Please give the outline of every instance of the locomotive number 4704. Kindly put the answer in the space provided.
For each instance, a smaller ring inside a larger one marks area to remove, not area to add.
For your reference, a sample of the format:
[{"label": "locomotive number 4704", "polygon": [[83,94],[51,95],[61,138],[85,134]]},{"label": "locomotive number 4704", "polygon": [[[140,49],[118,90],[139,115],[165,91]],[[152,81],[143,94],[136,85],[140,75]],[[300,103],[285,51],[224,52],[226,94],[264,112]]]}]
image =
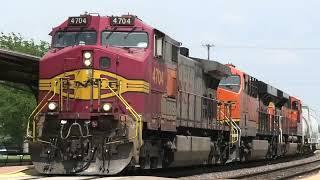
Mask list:
[{"label": "locomotive number 4704", "polygon": [[155,67],[153,69],[152,78],[153,82],[158,85],[163,85],[164,81],[164,76],[163,78],[164,74],[163,71],[162,71],[159,69]]},{"label": "locomotive number 4704", "polygon": [[87,17],[83,16],[84,17],[70,17],[68,21],[69,26],[86,26],[88,22],[88,21]]},{"label": "locomotive number 4704", "polygon": [[111,21],[110,21],[112,26],[130,26],[134,25],[134,18],[131,16],[127,17],[111,17]]}]

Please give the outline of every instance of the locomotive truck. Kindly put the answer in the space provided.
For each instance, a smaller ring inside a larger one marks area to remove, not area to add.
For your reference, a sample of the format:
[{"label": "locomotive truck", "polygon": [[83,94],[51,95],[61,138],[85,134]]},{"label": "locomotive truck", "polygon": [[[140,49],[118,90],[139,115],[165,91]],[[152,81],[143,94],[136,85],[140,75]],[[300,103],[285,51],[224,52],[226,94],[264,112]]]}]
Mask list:
[{"label": "locomotive truck", "polygon": [[189,50],[163,32],[146,24],[134,15],[112,16],[105,16],[86,14],[75,17],[70,17],[50,32],[52,39],[52,47],[39,63],[39,86],[38,105],[31,115],[28,123],[27,136],[30,140],[30,150],[33,163],[37,171],[43,174],[77,174],[114,175],[131,168],[150,169],[205,164],[220,164],[257,159],[271,158],[303,152],[305,148],[300,133],[301,101],[228,65],[189,56]]}]

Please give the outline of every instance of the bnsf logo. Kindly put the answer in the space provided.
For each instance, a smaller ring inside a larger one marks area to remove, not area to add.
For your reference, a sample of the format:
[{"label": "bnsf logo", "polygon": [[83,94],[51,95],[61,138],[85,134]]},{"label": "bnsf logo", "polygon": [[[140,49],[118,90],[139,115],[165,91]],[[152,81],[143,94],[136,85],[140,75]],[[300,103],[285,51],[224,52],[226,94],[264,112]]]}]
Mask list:
[{"label": "bnsf logo", "polygon": [[[78,88],[86,88],[90,86],[92,86],[96,88],[100,87],[99,86],[99,80],[101,84],[101,88],[103,86],[103,82],[102,82],[98,79],[91,79],[93,80],[81,81],[83,82],[79,81],[75,81],[75,87]],[[118,82],[116,81],[111,81],[107,82],[110,88],[115,89],[119,88],[118,87]],[[67,82],[64,82],[65,87],[66,86],[68,85]]]}]

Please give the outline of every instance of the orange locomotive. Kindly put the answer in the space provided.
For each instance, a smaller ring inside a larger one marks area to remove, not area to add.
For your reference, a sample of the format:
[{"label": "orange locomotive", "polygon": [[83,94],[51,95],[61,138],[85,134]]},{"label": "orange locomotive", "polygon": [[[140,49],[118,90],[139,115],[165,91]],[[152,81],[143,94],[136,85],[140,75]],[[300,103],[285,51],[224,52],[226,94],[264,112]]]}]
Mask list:
[{"label": "orange locomotive", "polygon": [[278,156],[291,155],[308,150],[307,147],[302,146],[302,123],[300,122],[302,109],[300,100],[287,94],[282,91],[271,86],[235,68],[234,65],[228,64],[232,75],[221,80],[217,93],[217,97],[219,100],[231,103],[230,118],[238,124],[240,128],[241,140],[239,146],[239,156],[241,160],[256,159],[273,158]]}]

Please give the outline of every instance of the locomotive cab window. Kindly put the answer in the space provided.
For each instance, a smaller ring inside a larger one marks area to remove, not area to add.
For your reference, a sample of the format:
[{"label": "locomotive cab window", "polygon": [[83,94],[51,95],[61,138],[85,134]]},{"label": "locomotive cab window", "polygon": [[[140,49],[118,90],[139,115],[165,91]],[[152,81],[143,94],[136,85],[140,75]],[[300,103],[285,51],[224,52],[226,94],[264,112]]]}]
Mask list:
[{"label": "locomotive cab window", "polygon": [[95,32],[58,32],[54,35],[53,40],[53,47],[56,48],[62,48],[70,46],[85,45],[95,45],[97,42],[97,33]]},{"label": "locomotive cab window", "polygon": [[102,41],[101,39],[102,45],[107,45],[116,47],[133,48],[147,48],[149,43],[148,42],[148,34],[145,32],[120,32],[104,31],[106,32],[102,32]]},{"label": "locomotive cab window", "polygon": [[292,106],[291,106],[293,110],[298,110],[299,109],[299,105],[298,101],[293,101],[292,104]]},{"label": "locomotive cab window", "polygon": [[240,88],[240,84],[241,80],[240,81],[240,76],[236,75],[232,75],[222,79],[219,84],[220,89],[221,88],[235,92],[239,92]]}]

